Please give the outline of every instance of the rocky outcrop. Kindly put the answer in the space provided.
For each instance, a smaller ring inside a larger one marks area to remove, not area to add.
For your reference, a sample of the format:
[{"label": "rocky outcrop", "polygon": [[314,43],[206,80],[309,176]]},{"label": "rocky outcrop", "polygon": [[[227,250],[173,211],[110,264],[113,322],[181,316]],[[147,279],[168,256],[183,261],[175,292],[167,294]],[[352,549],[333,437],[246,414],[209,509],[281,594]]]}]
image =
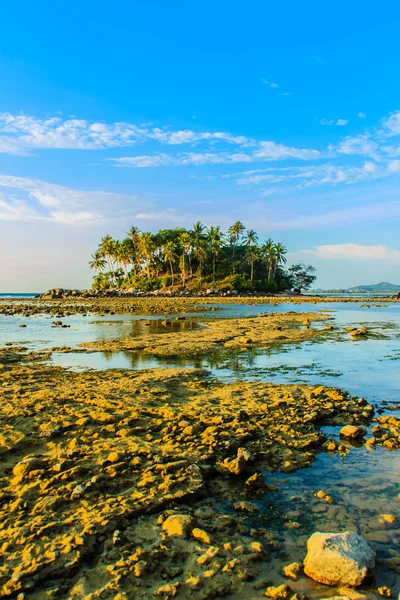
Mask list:
[{"label": "rocky outcrop", "polygon": [[346,425],[340,431],[340,436],[350,439],[354,439],[359,440],[363,438],[365,436],[366,432],[365,428],[364,428],[360,426]]},{"label": "rocky outcrop", "polygon": [[304,564],[304,572],[311,578],[320,583],[327,585],[357,587],[363,583],[373,571],[375,566],[375,554],[363,537],[354,532],[336,533],[324,533],[316,532],[308,539],[308,552]]}]

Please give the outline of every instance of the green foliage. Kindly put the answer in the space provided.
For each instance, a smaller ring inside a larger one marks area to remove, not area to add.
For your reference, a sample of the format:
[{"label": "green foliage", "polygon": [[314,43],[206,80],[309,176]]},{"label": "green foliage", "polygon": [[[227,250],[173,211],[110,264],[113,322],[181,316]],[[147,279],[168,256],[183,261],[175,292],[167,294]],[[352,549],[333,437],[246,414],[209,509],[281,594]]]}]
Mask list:
[{"label": "green foliage", "polygon": [[246,230],[242,222],[238,221],[224,235],[219,226],[211,226],[207,229],[202,223],[197,222],[190,231],[184,228],[164,229],[156,233],[142,232],[136,227],[132,226],[124,240],[115,240],[109,235],[103,237],[95,253],[91,255],[90,267],[97,272],[92,282],[95,289],[120,288],[147,291],[167,288],[200,291],[210,288],[226,291],[268,291],[272,292],[287,290],[291,287],[298,289],[307,289],[315,279],[313,267],[299,264],[285,271],[286,255],[286,247],[269,239],[260,245],[257,233],[253,230]]},{"label": "green foliage", "polygon": [[315,276],[316,269],[311,265],[306,266],[302,261],[300,263],[293,265],[288,269],[288,273],[290,285],[294,290],[300,292],[309,289],[316,279],[316,274]]}]

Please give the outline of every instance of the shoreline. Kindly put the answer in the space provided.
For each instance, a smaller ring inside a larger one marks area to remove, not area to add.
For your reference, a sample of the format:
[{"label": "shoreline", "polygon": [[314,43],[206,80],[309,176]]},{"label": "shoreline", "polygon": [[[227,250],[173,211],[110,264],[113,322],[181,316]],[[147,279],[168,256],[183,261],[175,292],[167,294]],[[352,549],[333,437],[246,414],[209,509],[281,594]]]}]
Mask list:
[{"label": "shoreline", "polygon": [[215,310],[214,304],[268,305],[293,304],[315,304],[355,303],[374,306],[400,302],[399,298],[365,297],[354,297],[289,296],[238,295],[234,296],[165,296],[146,295],[138,297],[129,296],[119,297],[90,297],[74,296],[63,298],[0,298],[0,315],[9,316],[21,314],[27,317],[40,314],[49,314],[60,318],[76,314],[84,315],[89,313],[104,314],[156,314],[165,315],[179,313]]}]

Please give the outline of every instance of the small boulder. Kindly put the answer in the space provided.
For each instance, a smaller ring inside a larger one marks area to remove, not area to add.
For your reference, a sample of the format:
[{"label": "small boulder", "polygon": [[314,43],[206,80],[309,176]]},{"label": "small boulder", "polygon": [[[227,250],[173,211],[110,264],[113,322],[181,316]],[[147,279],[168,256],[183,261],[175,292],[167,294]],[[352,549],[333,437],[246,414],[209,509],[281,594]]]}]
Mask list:
[{"label": "small boulder", "polygon": [[231,460],[227,459],[219,463],[222,468],[228,470],[231,474],[236,475],[240,475],[248,463],[254,460],[253,455],[245,448],[238,448],[237,457]]},{"label": "small boulder", "polygon": [[283,585],[277,586],[271,586],[266,589],[265,594],[268,598],[272,598],[276,599],[287,600],[289,597],[291,593],[291,588],[284,584]]},{"label": "small boulder", "polygon": [[350,425],[348,425],[343,427],[340,431],[340,435],[343,437],[353,439],[359,439],[363,438],[366,433],[366,431],[363,427]]},{"label": "small boulder", "polygon": [[375,554],[363,537],[354,532],[348,532],[342,533],[324,533],[316,532],[308,539],[308,552],[304,564],[304,573],[317,582],[327,585],[357,587],[363,583],[373,570],[375,565]]},{"label": "small boulder", "polygon": [[192,518],[188,515],[180,514],[176,514],[168,517],[163,523],[162,528],[166,532],[168,536],[186,536],[191,528],[193,522]]},{"label": "small boulder", "polygon": [[45,463],[38,458],[32,457],[33,458],[28,458],[21,461],[14,466],[13,471],[14,476],[22,478],[29,474],[30,472],[43,469],[46,467]]}]

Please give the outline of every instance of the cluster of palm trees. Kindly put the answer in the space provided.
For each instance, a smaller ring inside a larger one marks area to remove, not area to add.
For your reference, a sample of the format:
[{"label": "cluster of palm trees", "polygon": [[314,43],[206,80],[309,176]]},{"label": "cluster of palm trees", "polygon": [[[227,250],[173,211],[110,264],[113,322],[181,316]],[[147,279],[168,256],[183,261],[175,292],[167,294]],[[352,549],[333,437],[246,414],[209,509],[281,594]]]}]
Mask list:
[{"label": "cluster of palm trees", "polygon": [[266,289],[278,280],[283,281],[286,250],[285,246],[269,239],[260,245],[257,234],[253,229],[247,230],[241,222],[237,221],[224,234],[219,226],[207,227],[199,221],[189,230],[182,228],[160,230],[154,234],[140,231],[137,227],[131,227],[124,240],[115,240],[109,235],[103,237],[89,264],[97,273],[94,279],[94,286],[102,288],[111,287],[132,287],[148,289],[179,285],[184,287],[194,282],[208,284],[222,281],[227,278],[236,281],[246,282],[249,288],[254,287],[255,282]]}]

